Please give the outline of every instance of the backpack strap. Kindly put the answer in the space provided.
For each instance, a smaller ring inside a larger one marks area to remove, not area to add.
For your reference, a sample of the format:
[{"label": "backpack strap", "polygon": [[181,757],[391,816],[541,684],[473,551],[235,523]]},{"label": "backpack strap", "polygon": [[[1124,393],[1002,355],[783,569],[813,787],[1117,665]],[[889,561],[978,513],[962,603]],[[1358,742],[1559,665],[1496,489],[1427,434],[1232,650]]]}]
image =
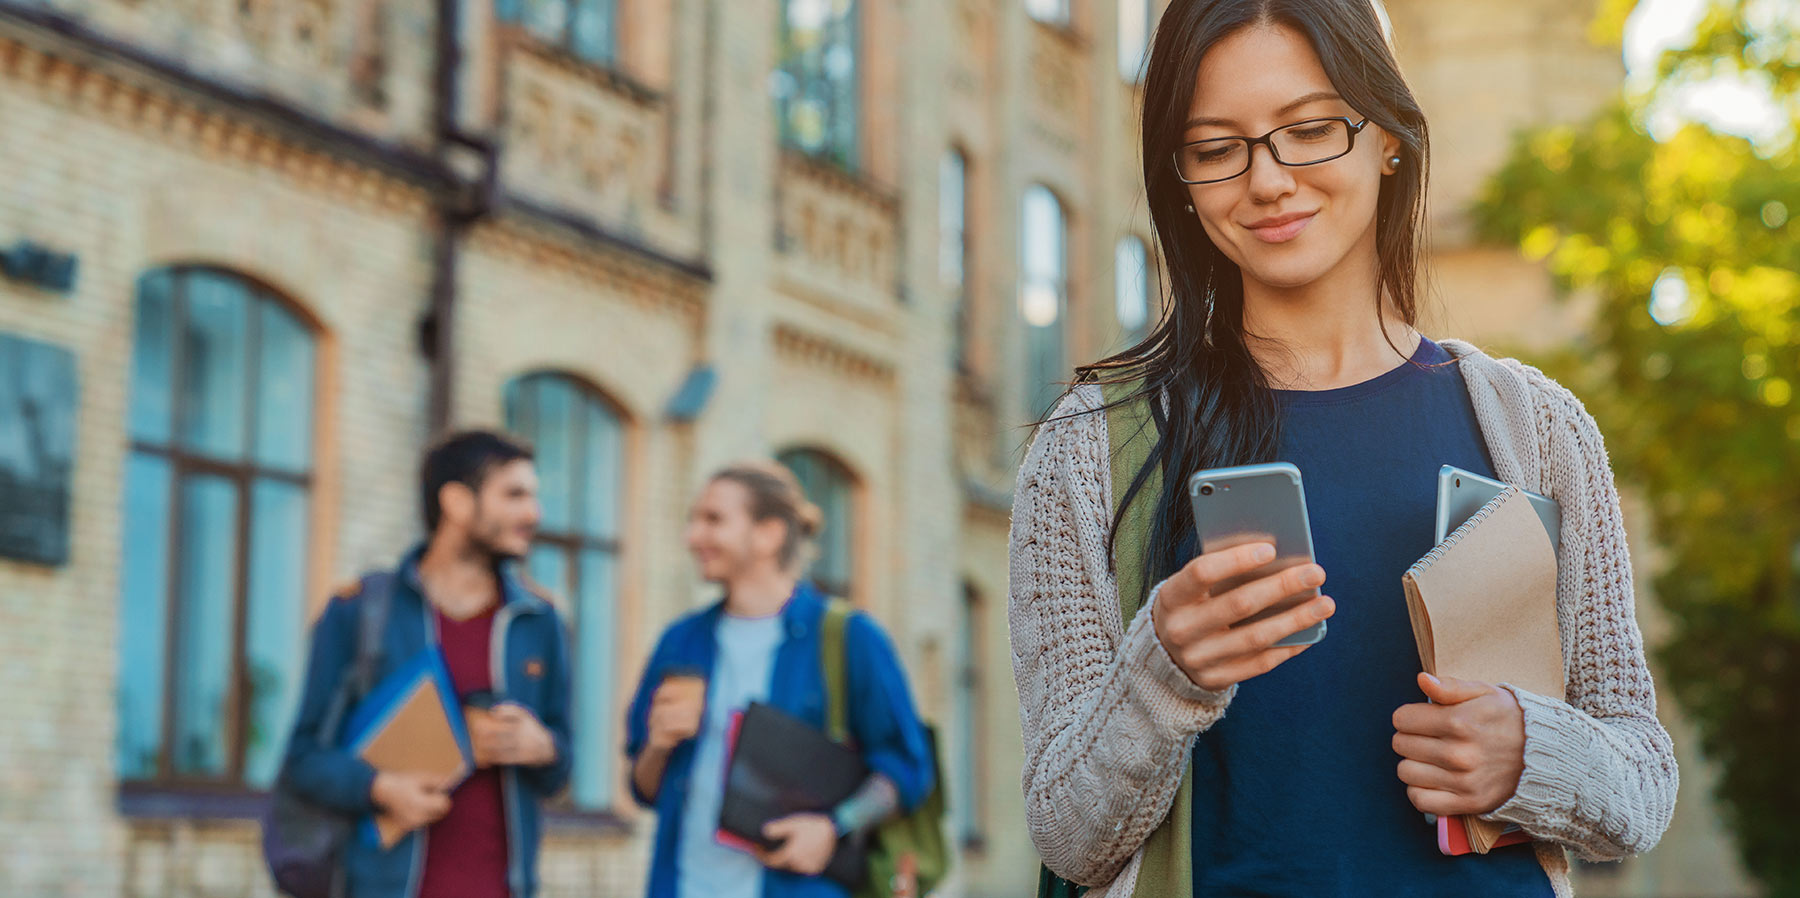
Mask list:
[{"label": "backpack strap", "polygon": [[[1129,630],[1151,587],[1143,574],[1155,512],[1162,493],[1163,473],[1160,466],[1151,468],[1129,506],[1121,510],[1126,492],[1137,474],[1148,464],[1157,433],[1147,396],[1122,402],[1143,386],[1143,379],[1103,385],[1109,435],[1114,514],[1122,517],[1115,531],[1113,559],[1123,629]],[[1141,850],[1142,858],[1132,895],[1136,898],[1188,898],[1192,893],[1192,761],[1190,755],[1168,817],[1151,833]]]},{"label": "backpack strap", "polygon": [[[1113,514],[1119,517],[1125,495],[1138,472],[1148,463],[1157,435],[1147,397],[1123,401],[1144,386],[1143,378],[1101,385],[1109,433]],[[1128,630],[1150,587],[1145,581],[1144,564],[1156,507],[1162,491],[1162,470],[1155,466],[1149,472],[1115,531],[1113,558],[1122,626]]]},{"label": "backpack strap", "polygon": [[356,692],[359,696],[365,694],[373,687],[384,656],[383,638],[396,576],[391,570],[367,574],[363,581],[357,643],[353,671]]},{"label": "backpack strap", "polygon": [[384,656],[382,641],[390,606],[395,576],[392,572],[376,572],[364,576],[361,581],[355,653],[350,667],[341,674],[320,723],[319,736],[322,742],[333,745],[339,737],[342,721],[352,705],[373,688]]},{"label": "backpack strap", "polygon": [[837,743],[848,744],[850,740],[847,705],[848,699],[846,630],[853,608],[847,600],[829,597],[822,623],[821,636],[821,661],[825,684],[827,711],[827,736]]},{"label": "backpack strap", "polygon": [[[1117,518],[1132,481],[1148,462],[1157,435],[1147,397],[1128,399],[1145,385],[1142,377],[1100,385],[1108,430],[1112,503],[1110,511]],[[1155,509],[1161,495],[1162,473],[1159,467],[1151,469],[1114,532],[1112,558],[1122,630],[1129,629],[1148,593],[1143,570]],[[1134,898],[1187,898],[1191,893],[1191,875],[1184,875],[1178,883],[1158,884],[1156,878],[1171,872],[1166,868],[1179,852],[1181,863],[1187,863],[1187,840],[1178,844],[1167,819],[1153,833],[1143,849],[1144,861],[1135,884]],[[1062,878],[1041,865],[1036,898],[1084,898],[1089,888]],[[1191,814],[1191,776],[1185,775],[1171,816]]]}]

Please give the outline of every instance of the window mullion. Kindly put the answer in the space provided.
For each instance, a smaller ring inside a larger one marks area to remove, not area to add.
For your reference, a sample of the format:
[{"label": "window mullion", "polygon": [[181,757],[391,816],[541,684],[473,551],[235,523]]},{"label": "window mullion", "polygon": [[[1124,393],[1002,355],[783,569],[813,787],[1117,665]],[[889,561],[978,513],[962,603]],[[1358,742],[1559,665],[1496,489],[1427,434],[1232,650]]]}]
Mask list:
[{"label": "window mullion", "polygon": [[262,380],[260,342],[265,299],[240,284],[247,315],[245,358],[245,385],[242,411],[244,458],[241,473],[234,477],[238,490],[235,535],[231,669],[228,691],[227,775],[232,783],[242,782],[250,695],[246,655],[249,577],[249,536],[254,523],[253,486],[257,464],[256,413]]}]

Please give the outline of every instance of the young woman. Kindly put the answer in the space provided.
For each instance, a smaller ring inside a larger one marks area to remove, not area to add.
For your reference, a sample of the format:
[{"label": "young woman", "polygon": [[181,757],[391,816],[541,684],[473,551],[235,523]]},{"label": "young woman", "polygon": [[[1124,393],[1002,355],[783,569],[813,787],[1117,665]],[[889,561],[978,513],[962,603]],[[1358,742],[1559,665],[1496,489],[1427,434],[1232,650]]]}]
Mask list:
[{"label": "young woman", "polygon": [[[1434,343],[1414,330],[1428,146],[1425,120],[1400,73],[1369,0],[1174,0],[1156,30],[1145,89],[1141,145],[1149,210],[1171,275],[1167,314],[1143,344],[1078,372],[1076,385],[1040,428],[1018,477],[1012,531],[1011,625],[1026,752],[1027,823],[1048,870],[1105,897],[1212,895],[1569,895],[1565,846],[1587,859],[1616,859],[1652,848],[1670,820],[1678,778],[1634,618],[1630,559],[1613,481],[1598,428],[1571,394],[1536,370],[1453,341]],[[1433,546],[1436,470],[1451,463],[1556,498],[1563,512],[1557,593],[1568,700],[1497,685],[1421,675],[1400,576]],[[1199,555],[1184,483],[1200,468],[1278,460],[1302,470],[1317,562],[1214,594],[1213,585],[1259,566],[1266,543]],[[1104,384],[1137,384],[1112,405],[1147,405],[1155,443],[1120,504],[1150,503],[1145,525],[1116,512]],[[1537,841],[1477,855],[1443,856],[1423,815],[1477,814],[1517,824]],[[1256,625],[1230,626],[1258,610],[1322,584],[1324,595]],[[1329,616],[1329,636],[1309,648],[1273,648],[1281,638]],[[1153,585],[1134,620],[1120,620],[1119,581]],[[1121,535],[1145,546],[1142,572],[1114,569]]]}]

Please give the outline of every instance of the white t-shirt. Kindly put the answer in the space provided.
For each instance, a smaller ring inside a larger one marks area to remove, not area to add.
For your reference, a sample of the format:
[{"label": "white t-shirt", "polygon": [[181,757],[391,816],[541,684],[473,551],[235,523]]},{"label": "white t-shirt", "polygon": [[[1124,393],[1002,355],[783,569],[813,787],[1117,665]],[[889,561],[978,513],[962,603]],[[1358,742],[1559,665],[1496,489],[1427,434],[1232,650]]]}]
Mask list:
[{"label": "white t-shirt", "polygon": [[719,843],[716,837],[726,773],[726,739],[732,717],[753,702],[768,701],[775,657],[786,632],[780,614],[757,618],[736,617],[722,614],[716,634],[717,652],[685,804],[678,850],[678,898],[761,898],[763,868],[752,855]]}]

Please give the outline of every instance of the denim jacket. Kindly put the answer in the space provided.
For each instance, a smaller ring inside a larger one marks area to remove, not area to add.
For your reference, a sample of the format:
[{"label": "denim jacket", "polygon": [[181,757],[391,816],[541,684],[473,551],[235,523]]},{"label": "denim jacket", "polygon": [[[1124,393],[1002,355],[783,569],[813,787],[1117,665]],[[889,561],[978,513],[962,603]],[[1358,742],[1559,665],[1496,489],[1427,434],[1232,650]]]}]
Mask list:
[{"label": "denim jacket", "polygon": [[[494,618],[492,668],[494,690],[502,700],[516,702],[532,712],[552,734],[557,760],[542,767],[505,767],[502,773],[511,898],[533,898],[537,888],[536,859],[541,834],[539,802],[562,790],[570,775],[569,671],[565,637],[557,613],[546,599],[528,590],[507,564],[500,571],[502,603]],[[303,695],[281,774],[298,792],[326,806],[361,817],[375,811],[370,794],[375,769],[337,744],[323,744],[318,731],[332,694],[354,660],[362,595],[335,598],[315,624]],[[416,898],[429,834],[423,829],[406,835],[389,851],[369,844],[358,834],[345,849],[344,860],[350,898]],[[436,622],[417,573],[422,545],[404,557],[394,581],[384,633],[382,661],[376,682],[437,641]]]},{"label": "denim jacket", "polygon": [[[869,615],[854,613],[846,628],[849,729],[866,765],[893,780],[905,809],[917,808],[936,781],[925,730],[918,717],[898,656],[886,635]],[[787,635],[777,650],[768,704],[824,730],[826,704],[820,634],[827,599],[814,587],[802,581],[781,613]],[[711,678],[716,656],[716,628],[724,609],[722,602],[676,621],[664,632],[648,663],[628,713],[626,752],[633,764],[648,744],[649,705],[665,673],[674,670],[698,671]],[[696,751],[695,740],[688,740],[672,750],[656,797],[642,795],[633,779],[632,791],[637,802],[658,812],[648,889],[648,898],[674,898],[678,893],[678,845],[685,802]],[[846,898],[846,889],[829,879],[771,870],[763,878],[763,898]]]}]

